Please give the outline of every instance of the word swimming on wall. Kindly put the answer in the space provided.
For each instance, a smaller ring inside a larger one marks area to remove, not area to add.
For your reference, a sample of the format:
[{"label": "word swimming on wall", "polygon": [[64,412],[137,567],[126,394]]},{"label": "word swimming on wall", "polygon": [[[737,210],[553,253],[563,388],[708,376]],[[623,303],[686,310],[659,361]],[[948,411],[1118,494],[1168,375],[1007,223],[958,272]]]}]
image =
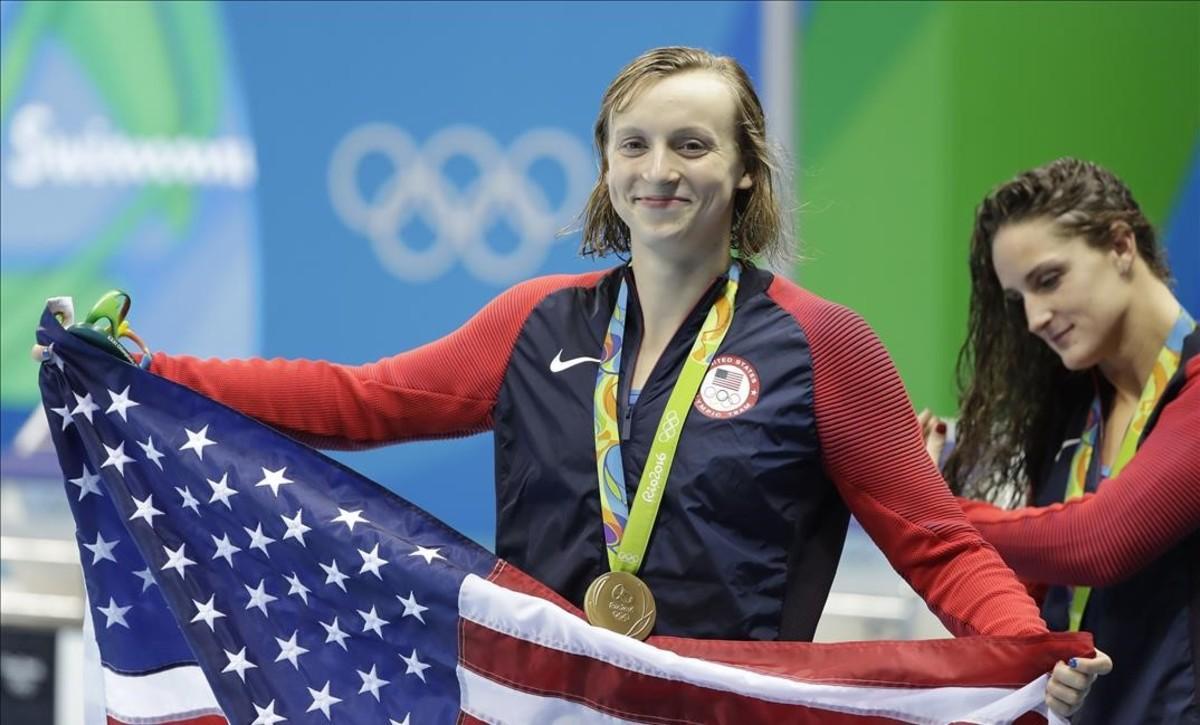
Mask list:
[{"label": "word swimming on wall", "polygon": [[181,136],[158,136],[134,137],[113,129],[111,122],[101,116],[90,119],[79,134],[69,135],[58,126],[53,108],[39,103],[30,103],[16,110],[13,116],[8,140],[12,151],[5,170],[9,182],[18,188],[30,189],[48,185],[73,186],[191,185],[230,187],[241,190],[253,185],[257,176],[255,147],[247,137],[233,135],[208,138]]}]

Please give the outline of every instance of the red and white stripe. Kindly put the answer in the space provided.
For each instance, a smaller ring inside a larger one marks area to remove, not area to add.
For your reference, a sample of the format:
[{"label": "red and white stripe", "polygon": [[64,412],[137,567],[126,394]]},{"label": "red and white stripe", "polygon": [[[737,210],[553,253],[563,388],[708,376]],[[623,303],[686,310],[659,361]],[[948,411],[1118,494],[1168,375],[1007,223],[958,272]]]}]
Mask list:
[{"label": "red and white stripe", "polygon": [[1027,713],[1044,713],[1045,674],[1058,659],[1088,650],[1091,645],[1071,634],[1026,638],[979,638],[902,642],[863,642],[834,644],[717,642],[660,637],[644,643],[590,626],[574,612],[546,600],[544,588],[513,569],[502,569],[491,581],[468,575],[460,592],[460,661],[457,673],[462,693],[461,710],[467,718],[490,723],[561,722],[723,723],[732,722],[866,723],[871,722],[943,723],[1008,723]]},{"label": "red and white stripe", "polygon": [[223,725],[227,722],[203,673],[196,664],[178,666],[148,674],[122,674],[103,668],[104,693],[108,725]]}]

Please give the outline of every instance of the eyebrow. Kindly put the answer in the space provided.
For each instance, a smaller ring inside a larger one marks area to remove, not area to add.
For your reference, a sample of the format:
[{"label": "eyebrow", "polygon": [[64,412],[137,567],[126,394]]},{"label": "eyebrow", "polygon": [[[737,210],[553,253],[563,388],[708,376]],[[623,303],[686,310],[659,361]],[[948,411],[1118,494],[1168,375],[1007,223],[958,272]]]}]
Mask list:
[{"label": "eyebrow", "polygon": [[1024,277],[1025,281],[1028,283],[1032,283],[1035,279],[1035,278],[1049,270],[1049,268],[1057,267],[1061,267],[1061,262],[1057,260],[1049,260],[1040,263],[1030,270]]},{"label": "eyebrow", "polygon": [[[1062,262],[1058,260],[1047,260],[1036,265],[1024,275],[1023,280],[1028,284],[1032,284],[1037,276],[1047,271],[1051,267],[1061,266]],[[1020,296],[1020,292],[1010,287],[1001,286],[1001,291],[1005,297]]]},{"label": "eyebrow", "polygon": [[[710,138],[715,137],[715,133],[712,131],[703,127],[695,126],[687,126],[682,128],[673,130],[671,136],[684,135],[695,135],[704,136]],[[630,126],[626,125],[615,128],[612,133],[613,137],[628,135],[644,135],[645,131],[635,126]]]}]

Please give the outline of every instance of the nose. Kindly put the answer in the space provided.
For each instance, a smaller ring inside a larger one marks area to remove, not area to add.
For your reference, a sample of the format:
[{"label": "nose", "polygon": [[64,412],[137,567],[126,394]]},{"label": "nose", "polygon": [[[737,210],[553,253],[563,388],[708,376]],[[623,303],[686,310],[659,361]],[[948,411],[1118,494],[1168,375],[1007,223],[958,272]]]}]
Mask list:
[{"label": "nose", "polygon": [[670,148],[663,144],[658,144],[653,147],[647,157],[647,162],[643,169],[642,177],[645,181],[652,184],[664,184],[671,183],[677,180],[679,175],[675,163],[675,157]]},{"label": "nose", "polygon": [[1028,330],[1034,334],[1039,334],[1046,329],[1052,318],[1053,314],[1048,305],[1041,303],[1035,299],[1033,295],[1025,295],[1023,300],[1027,323]]}]

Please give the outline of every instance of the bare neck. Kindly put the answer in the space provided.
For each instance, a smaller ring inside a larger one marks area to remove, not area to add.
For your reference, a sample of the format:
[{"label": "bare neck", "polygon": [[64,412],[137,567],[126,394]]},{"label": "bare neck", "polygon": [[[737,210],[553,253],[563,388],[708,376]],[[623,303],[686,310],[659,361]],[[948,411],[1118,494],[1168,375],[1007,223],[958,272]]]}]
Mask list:
[{"label": "bare neck", "polygon": [[648,250],[635,250],[631,264],[636,275],[638,299],[642,310],[643,328],[642,346],[657,349],[664,348],[697,302],[717,278],[728,270],[730,262],[729,248],[727,244],[708,253],[684,259],[666,257]]},{"label": "bare neck", "polygon": [[1120,323],[1115,349],[1099,363],[1100,371],[1115,388],[1117,395],[1128,400],[1137,401],[1141,396],[1143,387],[1150,375],[1158,355],[1178,317],[1181,306],[1163,282],[1149,274],[1148,270],[1139,270],[1145,273],[1142,289],[1134,291],[1131,303]]}]

